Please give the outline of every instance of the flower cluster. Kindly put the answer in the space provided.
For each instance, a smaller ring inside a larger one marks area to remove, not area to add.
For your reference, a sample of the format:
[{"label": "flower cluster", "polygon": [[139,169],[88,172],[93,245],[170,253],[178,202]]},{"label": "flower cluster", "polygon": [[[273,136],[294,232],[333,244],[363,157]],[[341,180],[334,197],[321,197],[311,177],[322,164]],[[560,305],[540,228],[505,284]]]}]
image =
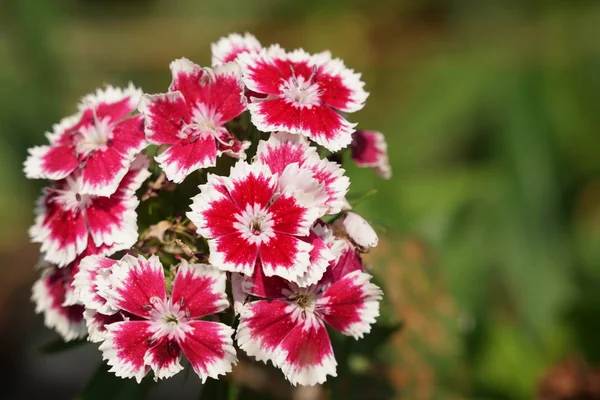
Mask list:
[{"label": "flower cluster", "polygon": [[[34,285],[32,298],[47,324],[67,340],[86,337],[96,343],[115,375],[140,381],[151,371],[155,379],[168,378],[183,369],[181,359],[184,355],[202,381],[231,372],[240,350],[262,362],[271,361],[293,385],[314,385],[336,375],[336,361],[326,326],[357,339],[369,332],[378,314],[382,293],[366,271],[360,254],[377,245],[377,235],[367,221],[352,211],[346,197],[350,183],[341,164],[347,149],[357,166],[373,168],[385,180],[391,176],[384,136],[376,131],[358,131],[345,115],[361,109],[368,98],[359,75],[326,52],[312,55],[302,50],[286,51],[276,44],[265,48],[253,36],[233,34],[212,44],[212,67],[202,67],[185,58],[171,62],[172,81],[165,94],[145,94],[131,85],[123,89],[109,87],[82,98],[76,114],[64,119],[47,135],[49,144],[32,148],[23,168],[27,177],[52,180],[38,201],[35,223],[30,230],[31,241],[40,243],[42,276]],[[139,197],[145,199],[171,191],[191,201],[190,210],[175,210],[168,219],[143,221],[151,227],[138,233]],[[201,184],[193,194],[186,193],[183,183],[188,177]],[[231,318],[225,318],[232,296]]]}]

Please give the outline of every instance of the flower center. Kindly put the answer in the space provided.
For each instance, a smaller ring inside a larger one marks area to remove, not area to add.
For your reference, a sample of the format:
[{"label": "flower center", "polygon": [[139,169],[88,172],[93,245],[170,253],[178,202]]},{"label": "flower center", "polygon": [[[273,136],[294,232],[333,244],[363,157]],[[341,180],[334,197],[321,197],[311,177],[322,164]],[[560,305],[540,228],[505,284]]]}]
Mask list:
[{"label": "flower center", "polygon": [[301,294],[295,299],[296,303],[303,308],[306,308],[310,303],[312,299],[311,298],[311,297],[306,294]]},{"label": "flower center", "polygon": [[91,153],[97,150],[105,150],[112,145],[112,125],[109,119],[98,120],[94,116],[94,125],[83,128],[79,131],[79,139],[76,143],[76,152],[83,157],[87,157]]},{"label": "flower center", "polygon": [[292,321],[300,321],[304,324],[318,324],[318,320],[320,315],[317,309],[317,301],[318,296],[315,292],[313,287],[305,288],[298,288],[296,287],[293,293],[289,294],[287,297],[289,304],[286,309],[291,315]]},{"label": "flower center", "polygon": [[293,293],[287,298],[291,301],[293,301],[303,310],[312,310],[314,307],[315,293],[309,288],[302,288],[298,291]]},{"label": "flower center", "polygon": [[47,189],[51,192],[56,193],[56,202],[61,205],[64,210],[82,210],[91,204],[94,197],[86,194],[82,195],[79,193],[80,187],[80,183],[78,179],[67,177],[65,186],[61,188],[53,188]]},{"label": "flower center", "polygon": [[179,303],[172,303],[171,299],[163,300],[157,297],[151,297],[150,304],[146,304],[142,307],[149,312],[150,319],[153,323],[154,336],[156,337],[168,335],[170,337],[182,337],[189,327],[186,323],[189,318],[189,309],[184,309],[184,302],[183,298]]},{"label": "flower center", "polygon": [[178,134],[181,139],[188,139],[192,143],[199,139],[202,134],[210,133],[215,139],[220,141],[220,136],[218,131],[221,125],[221,115],[214,109],[209,107],[199,102],[194,108],[191,123],[183,125]]},{"label": "flower center", "polygon": [[248,204],[245,210],[236,216],[237,222],[233,225],[247,241],[258,244],[269,241],[274,235],[272,218],[269,212],[261,207],[258,203],[252,206]]},{"label": "flower center", "polygon": [[320,97],[322,93],[318,84],[314,82],[314,78],[317,72],[315,68],[307,80],[304,76],[296,76],[293,66],[289,66],[292,70],[292,75],[290,79],[281,84],[280,89],[282,97],[290,103],[301,108],[310,108],[321,103]]},{"label": "flower center", "polygon": [[262,223],[265,219],[267,215],[261,214],[255,216],[252,220],[249,228],[250,228],[251,233],[255,235],[256,236],[260,235],[263,231]]}]

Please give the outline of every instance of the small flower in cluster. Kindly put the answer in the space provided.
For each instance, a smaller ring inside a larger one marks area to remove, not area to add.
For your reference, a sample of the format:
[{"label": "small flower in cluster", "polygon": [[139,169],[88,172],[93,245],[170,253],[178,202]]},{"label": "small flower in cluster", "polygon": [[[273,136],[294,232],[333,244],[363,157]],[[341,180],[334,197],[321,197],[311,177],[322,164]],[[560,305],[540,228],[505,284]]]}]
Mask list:
[{"label": "small flower in cluster", "polygon": [[371,276],[359,270],[344,274],[332,263],[325,279],[314,285],[304,288],[278,277],[267,277],[263,275],[261,269],[257,268],[251,277],[245,277],[239,280],[242,292],[261,299],[248,302],[240,308],[240,323],[236,336],[237,343],[246,353],[261,361],[269,360],[278,368],[293,385],[312,385],[325,382],[327,375],[336,376],[336,362],[325,323],[345,335],[358,339],[370,331],[371,327],[379,313],[379,301],[382,295],[381,290],[370,282]]},{"label": "small flower in cluster", "polygon": [[243,84],[241,80],[241,70],[235,62],[219,65],[213,69],[201,67],[187,59],[183,58],[172,62],[170,66],[173,78],[168,93],[143,96],[139,108],[146,121],[145,127],[147,140],[153,144],[169,146],[156,159],[169,180],[180,183],[194,170],[215,166],[217,157],[223,154],[243,159],[250,142],[240,142],[224,125],[241,114],[246,108]]},{"label": "small flower in cluster", "polygon": [[119,250],[129,249],[138,239],[136,206],[140,203],[135,193],[149,175],[147,158],[141,156],[134,161],[120,182],[115,192],[108,197],[85,194],[82,189],[84,185],[82,173],[78,171],[44,189],[44,193],[38,201],[36,221],[29,231],[32,242],[41,243],[41,250],[44,254],[44,259],[59,266],[66,266],[87,249],[90,239],[95,247],[102,247],[105,254],[111,254]]},{"label": "small flower in cluster", "polygon": [[206,264],[192,264],[182,261],[177,268],[171,291],[167,291],[163,266],[155,255],[148,259],[127,255],[118,261],[98,256],[85,258],[75,280],[75,287],[88,315],[88,328],[95,341],[101,341],[100,349],[112,370],[119,377],[134,378],[139,382],[151,369],[156,379],[169,378],[184,368],[180,362],[183,353],[203,382],[209,377],[215,378],[230,371],[237,360],[231,337],[234,330],[226,325],[218,322],[202,320],[205,316],[221,312],[229,306],[225,290],[226,275]]},{"label": "small flower in cluster", "polygon": [[127,117],[137,107],[142,91],[131,85],[124,89],[109,86],[105,89],[100,89],[94,94],[89,94],[80,101],[78,113],[62,120],[59,124],[55,125],[52,133],[47,134],[50,145],[33,147],[29,151],[30,155],[25,163],[25,173],[28,178],[43,178],[61,181],[77,171],[79,176],[78,189],[81,195],[109,196],[117,190],[119,183],[126,174],[133,159],[146,146],[142,119],[139,115]]},{"label": "small flower in cluster", "polygon": [[[312,242],[320,240],[310,235],[310,228],[325,212],[324,203],[327,195],[323,186],[313,177],[311,172],[299,168],[297,163],[288,165],[281,175],[274,174],[262,163],[249,164],[240,160],[231,170],[228,177],[209,175],[207,184],[200,186],[200,194],[194,197],[188,217],[197,226],[199,234],[208,239],[210,251],[209,262],[225,271],[240,272],[251,276],[259,259],[267,276],[276,275],[295,281],[316,269],[323,269],[324,265],[314,265],[311,261]],[[317,257],[317,261],[328,257]]]},{"label": "small flower in cluster", "polygon": [[329,52],[312,55],[300,49],[288,53],[276,44],[257,52],[243,52],[236,57],[243,70],[243,81],[247,88],[254,92],[262,94],[266,97],[254,98],[248,105],[253,123],[259,130],[267,132],[282,131],[303,135],[332,151],[337,151],[349,145],[352,140],[352,133],[356,125],[347,121],[339,112],[349,113],[361,110],[368,96],[363,88],[364,84],[360,79],[360,75],[347,68],[341,60],[332,58]]}]

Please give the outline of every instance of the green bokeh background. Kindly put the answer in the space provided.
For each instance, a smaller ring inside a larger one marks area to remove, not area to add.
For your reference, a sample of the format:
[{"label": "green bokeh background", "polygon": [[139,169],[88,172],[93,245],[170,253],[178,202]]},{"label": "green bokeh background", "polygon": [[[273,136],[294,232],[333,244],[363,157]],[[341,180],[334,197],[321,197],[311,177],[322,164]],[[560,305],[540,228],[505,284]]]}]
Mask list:
[{"label": "green bokeh background", "polygon": [[[379,261],[393,268],[408,268],[400,274],[420,273],[411,269],[426,268],[429,282],[440,282],[455,310],[438,331],[452,343],[450,350],[440,355],[426,345],[414,349],[435,379],[416,385],[394,382],[400,398],[464,398],[533,399],[540,380],[549,367],[574,354],[592,365],[600,362],[600,59],[600,1],[347,0],[343,1],[117,0],[0,0],[0,259],[3,279],[0,309],[3,313],[15,305],[9,299],[24,299],[19,313],[33,315],[33,306],[27,303],[37,248],[27,244],[27,227],[33,222],[33,203],[43,182],[24,180],[21,167],[28,146],[45,143],[44,133],[63,116],[71,114],[79,97],[106,83],[124,85],[131,81],[151,93],[165,91],[170,79],[168,62],[183,55],[203,65],[210,64],[210,43],[231,32],[253,32],[263,44],[277,42],[289,50],[300,46],[311,52],[328,50],[361,73],[371,94],[364,109],[348,117],[362,128],[385,132],[394,176],[390,181],[380,181],[372,171],[347,165],[355,195],[375,188],[378,193],[357,208],[379,228],[384,244],[375,254]],[[427,262],[394,264],[395,249],[416,241],[425,250]],[[400,347],[388,361],[410,371],[410,359]],[[425,306],[428,298],[418,298],[415,306],[423,320],[439,318]],[[388,268],[375,271],[388,287],[396,285]],[[408,279],[397,282],[398,290],[411,290]],[[412,318],[397,314],[410,332]]]}]

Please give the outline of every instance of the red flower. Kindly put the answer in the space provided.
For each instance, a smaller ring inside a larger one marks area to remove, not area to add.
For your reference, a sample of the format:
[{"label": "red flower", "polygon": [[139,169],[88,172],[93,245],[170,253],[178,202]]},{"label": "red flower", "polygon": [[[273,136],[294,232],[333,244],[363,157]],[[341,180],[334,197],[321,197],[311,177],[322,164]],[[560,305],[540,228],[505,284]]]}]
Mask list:
[{"label": "red flower", "polygon": [[45,178],[55,180],[62,180],[77,171],[80,181],[78,190],[81,195],[109,196],[116,191],[120,181],[123,179],[135,157],[147,145],[144,139],[143,118],[138,115],[125,119],[137,106],[142,92],[131,85],[127,89],[114,88],[109,86],[104,90],[100,90],[83,98],[79,106],[79,113],[64,119],[54,127],[54,132],[47,135],[50,142],[49,146],[39,146],[29,149],[30,155],[25,163],[25,173],[28,178]]},{"label": "red flower", "polygon": [[[263,299],[249,302],[240,307],[240,322],[236,336],[237,343],[246,353],[262,361],[270,360],[274,365],[282,370],[285,376],[292,384],[311,385],[325,382],[327,375],[336,376],[336,363],[325,323],[345,335],[360,338],[369,331],[379,313],[379,301],[382,295],[381,289],[369,282],[372,277],[358,270],[339,277],[335,271],[328,271],[327,277],[318,284],[303,288],[277,277],[265,277],[260,268],[256,268],[253,276],[236,279],[243,292]],[[332,264],[330,270],[338,268]]]},{"label": "red flower", "polygon": [[259,258],[266,276],[277,275],[292,281],[296,281],[307,273],[311,260],[311,251],[314,247],[309,236],[311,226],[324,212],[323,206],[326,195],[323,186],[314,179],[310,171],[300,169],[296,163],[288,165],[281,175],[274,174],[265,166],[259,163],[250,165],[240,160],[232,169],[228,177],[209,175],[207,183],[200,186],[201,193],[194,197],[188,217],[197,227],[198,233],[208,239],[210,250],[210,263],[223,270],[238,272],[251,275]]},{"label": "red flower", "polygon": [[219,375],[227,373],[237,361],[231,337],[234,331],[228,325],[200,319],[205,316],[220,312],[229,306],[225,292],[225,274],[207,265],[182,262],[178,267],[171,294],[167,294],[163,266],[155,255],[147,259],[127,255],[110,267],[109,284],[98,292],[106,299],[106,305],[132,317],[123,320],[105,322],[100,349],[108,363],[117,376],[125,378],[135,378],[139,382],[151,368],[156,379],[168,378],[183,369],[180,360],[183,353],[203,382],[209,377],[215,378]]},{"label": "red flower", "polygon": [[241,80],[241,72],[236,63],[230,63],[218,66],[213,69],[201,67],[184,58],[172,62],[170,66],[173,77],[168,94],[144,95],[139,107],[140,112],[144,115],[146,123],[145,129],[147,139],[150,143],[169,146],[166,150],[155,158],[170,180],[180,184],[193,170],[214,166],[218,157],[222,154],[244,159],[249,142],[241,142],[225,128],[224,124],[239,116],[246,108],[243,84]]},{"label": "red flower", "polygon": [[361,109],[368,95],[363,89],[364,84],[360,79],[360,75],[345,67],[340,59],[332,59],[329,52],[311,55],[300,49],[287,53],[276,44],[258,53],[241,53],[236,60],[243,66],[244,82],[249,90],[267,96],[255,99],[248,105],[253,123],[259,130],[267,132],[282,131],[303,135],[332,151],[337,151],[349,145],[355,125],[349,122],[336,111],[353,112]]},{"label": "red flower", "polygon": [[148,160],[140,156],[132,165],[130,170],[119,183],[117,190],[109,197],[82,194],[83,176],[77,173],[57,182],[55,186],[47,188],[39,200],[36,221],[29,231],[32,242],[40,243],[45,260],[62,267],[70,263],[88,247],[90,238],[95,247],[104,247],[104,254],[130,248],[137,240],[137,215],[135,210],[140,201],[135,197],[135,192],[150,174],[147,170]]}]

